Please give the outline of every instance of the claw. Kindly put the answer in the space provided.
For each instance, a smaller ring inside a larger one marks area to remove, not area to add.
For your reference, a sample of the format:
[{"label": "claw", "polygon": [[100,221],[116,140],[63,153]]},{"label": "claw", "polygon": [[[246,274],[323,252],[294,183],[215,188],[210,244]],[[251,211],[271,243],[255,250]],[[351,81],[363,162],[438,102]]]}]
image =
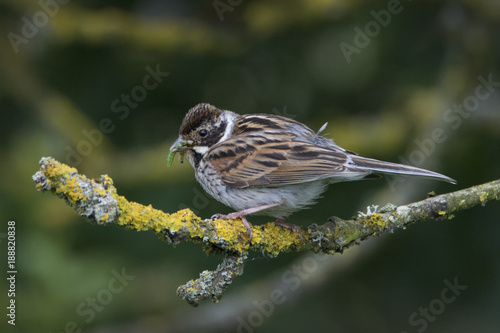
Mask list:
[{"label": "claw", "polygon": [[302,230],[301,227],[294,224],[284,222],[286,218],[285,216],[285,218],[281,218],[276,220],[275,223],[275,225],[280,226],[285,228],[290,229],[294,232],[299,232],[300,236],[300,239],[303,240]]},{"label": "claw", "polygon": [[236,213],[231,213],[226,215],[222,214],[216,214],[212,215],[211,220],[218,219],[224,219],[222,220],[235,219],[240,218],[245,226],[247,230],[246,234],[249,236],[250,243],[253,237],[252,225],[248,222],[245,216],[240,216],[239,212],[234,212]]}]

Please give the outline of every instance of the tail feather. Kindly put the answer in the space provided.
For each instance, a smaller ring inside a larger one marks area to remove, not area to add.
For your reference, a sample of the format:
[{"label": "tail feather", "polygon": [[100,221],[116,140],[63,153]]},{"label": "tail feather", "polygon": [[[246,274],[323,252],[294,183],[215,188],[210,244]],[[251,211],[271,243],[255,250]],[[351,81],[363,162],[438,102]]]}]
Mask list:
[{"label": "tail feather", "polygon": [[376,172],[414,176],[418,176],[432,178],[448,182],[453,184],[457,184],[456,180],[436,172],[431,171],[407,165],[382,161],[358,156],[351,156],[353,163],[358,167],[364,168]]}]

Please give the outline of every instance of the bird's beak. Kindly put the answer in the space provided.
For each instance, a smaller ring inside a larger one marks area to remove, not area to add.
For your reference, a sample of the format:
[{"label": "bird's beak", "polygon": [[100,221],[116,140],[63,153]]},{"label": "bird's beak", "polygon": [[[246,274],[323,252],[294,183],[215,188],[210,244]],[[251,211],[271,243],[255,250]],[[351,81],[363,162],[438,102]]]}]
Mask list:
[{"label": "bird's beak", "polygon": [[183,158],[184,152],[189,146],[193,144],[194,143],[190,140],[185,140],[181,137],[179,137],[172,145],[169,150],[169,153],[167,159],[167,167],[171,166],[176,153],[179,152],[180,154],[180,159],[181,163],[183,162]]},{"label": "bird's beak", "polygon": [[170,152],[176,153],[177,152],[181,152],[187,149],[188,147],[188,142],[181,137],[180,137],[176,139],[176,140],[172,145],[170,148]]}]

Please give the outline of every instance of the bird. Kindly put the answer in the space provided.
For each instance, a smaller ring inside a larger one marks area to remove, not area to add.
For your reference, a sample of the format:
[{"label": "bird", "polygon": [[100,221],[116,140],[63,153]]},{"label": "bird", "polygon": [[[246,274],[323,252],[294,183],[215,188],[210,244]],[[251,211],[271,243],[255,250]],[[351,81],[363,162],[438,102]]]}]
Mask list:
[{"label": "bird", "polygon": [[316,203],[330,183],[367,179],[380,178],[380,173],[427,177],[456,184],[455,180],[442,174],[412,166],[362,157],[335,144],[333,140],[321,135],[327,123],[316,132],[301,122],[283,116],[260,113],[242,115],[229,110],[224,110],[207,103],[200,103],[191,108],[184,117],[179,129],[179,136],[171,146],[168,159],[168,167],[172,162],[174,155],[179,152],[181,159],[186,158],[194,169],[196,178],[206,192],[218,201],[236,211],[228,214],[214,214],[211,218],[228,219],[241,219],[246,228],[251,242],[253,236],[252,227],[246,218],[247,215],[264,215],[276,218],[275,224],[300,232],[300,227],[284,222],[290,214],[309,207]]}]

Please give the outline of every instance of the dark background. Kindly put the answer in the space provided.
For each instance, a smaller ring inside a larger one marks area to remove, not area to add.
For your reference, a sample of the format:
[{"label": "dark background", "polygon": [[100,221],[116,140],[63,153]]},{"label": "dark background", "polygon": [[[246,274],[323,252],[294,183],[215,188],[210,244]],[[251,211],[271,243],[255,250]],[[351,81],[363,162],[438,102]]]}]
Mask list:
[{"label": "dark background", "polygon": [[[252,332],[301,331],[357,332],[498,332],[500,303],[499,218],[500,206],[496,202],[461,213],[451,221],[421,222],[403,231],[370,240],[326,260],[307,254],[284,254],[273,260],[253,252],[242,277],[233,284],[219,304],[205,303],[194,309],[176,297],[176,287],[219,264],[221,257],[206,257],[198,244],[182,244],[174,248],[158,240],[154,234],[90,225],[53,195],[36,192],[32,177],[42,156],[50,156],[76,167],[90,178],[109,173],[122,196],[169,213],[188,206],[202,217],[231,211],[205,194],[195,180],[191,166],[177,162],[167,170],[166,157],[186,110],[202,101],[241,113],[273,113],[291,117],[317,130],[328,120],[327,134],[340,145],[365,156],[397,162],[405,161],[457,178],[458,185],[411,178],[386,178],[376,181],[334,184],[315,208],[294,214],[288,222],[304,225],[325,222],[330,215],[348,218],[369,205],[401,204],[423,199],[428,192],[445,193],[500,178],[500,86],[480,90],[486,97],[469,111],[456,113],[452,106],[474,101],[480,77],[500,82],[500,6],[494,1],[330,1],[186,1],[72,1],[46,7],[35,1],[4,0],[0,5],[0,107],[2,111],[0,151],[2,157],[0,195],[2,250],[6,249],[7,220],[17,221],[17,325],[11,331],[62,332],[66,329],[77,332]],[[145,90],[141,88],[148,67],[170,73],[155,89]],[[134,278],[118,293],[108,292],[114,273],[123,271]],[[445,282],[468,286],[447,304],[440,297],[452,297]],[[140,100],[128,107],[121,95],[133,92]],[[106,133],[98,131],[102,119],[109,119],[113,129]],[[431,144],[432,132],[441,128],[446,138]],[[9,298],[2,292],[2,306],[4,313]],[[99,301],[93,311],[88,303],[93,297]],[[278,300],[271,297],[273,289],[283,294]],[[250,218],[254,223],[267,222],[267,218]],[[430,307],[428,318],[418,313]],[[80,150],[79,158],[67,153]],[[39,25],[29,27],[35,17]],[[341,49],[351,50],[347,57]]]}]

